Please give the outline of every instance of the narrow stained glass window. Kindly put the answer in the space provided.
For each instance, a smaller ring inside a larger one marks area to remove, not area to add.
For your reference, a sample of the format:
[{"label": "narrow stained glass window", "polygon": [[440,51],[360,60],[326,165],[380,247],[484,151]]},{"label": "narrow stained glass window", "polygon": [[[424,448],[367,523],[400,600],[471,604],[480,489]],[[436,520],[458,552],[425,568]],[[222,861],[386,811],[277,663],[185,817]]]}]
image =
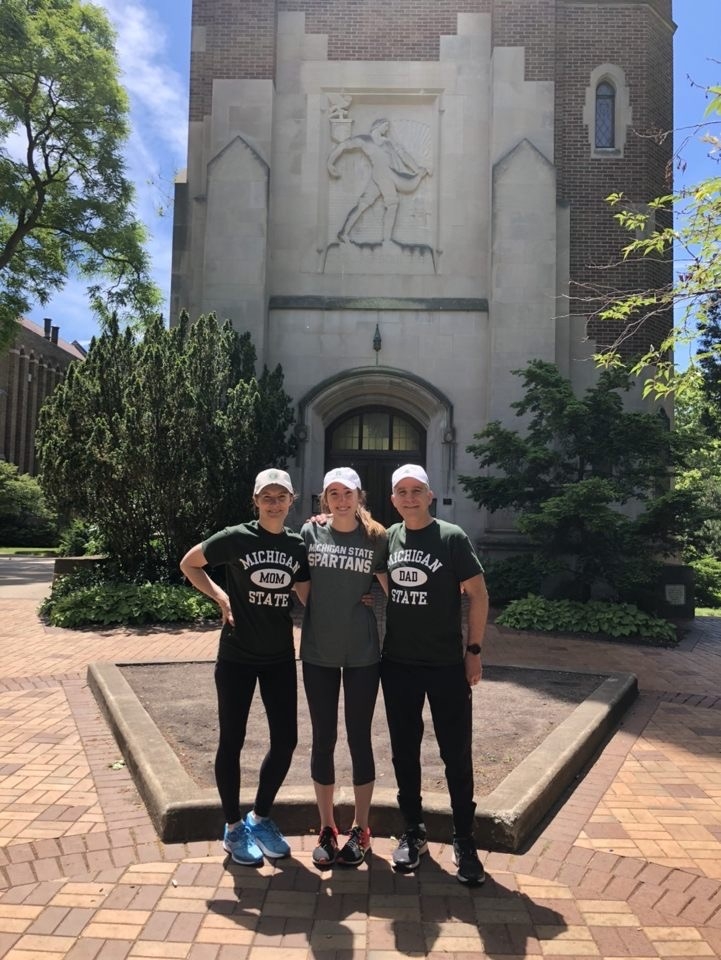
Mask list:
[{"label": "narrow stained glass window", "polygon": [[609,83],[604,81],[599,83],[596,89],[595,134],[595,148],[615,148],[615,88]]}]

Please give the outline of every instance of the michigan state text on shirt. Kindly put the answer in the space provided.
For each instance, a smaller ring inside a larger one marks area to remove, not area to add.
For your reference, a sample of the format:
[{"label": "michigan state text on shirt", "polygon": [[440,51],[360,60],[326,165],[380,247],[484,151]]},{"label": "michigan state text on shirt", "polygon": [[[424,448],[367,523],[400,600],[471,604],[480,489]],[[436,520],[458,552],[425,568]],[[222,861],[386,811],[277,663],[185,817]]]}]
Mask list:
[{"label": "michigan state text on shirt", "polygon": [[333,543],[316,543],[308,545],[308,559],[309,567],[325,567],[342,570],[349,570],[355,572],[369,574],[372,570],[374,555],[374,550],[369,548]]}]

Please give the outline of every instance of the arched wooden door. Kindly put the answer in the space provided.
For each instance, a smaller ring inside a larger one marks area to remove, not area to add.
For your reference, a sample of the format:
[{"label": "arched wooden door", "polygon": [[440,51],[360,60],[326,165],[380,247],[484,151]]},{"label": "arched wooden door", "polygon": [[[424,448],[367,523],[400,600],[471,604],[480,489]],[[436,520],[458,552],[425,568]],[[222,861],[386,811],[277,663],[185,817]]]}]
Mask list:
[{"label": "arched wooden door", "polygon": [[416,420],[390,407],[369,406],[352,410],[333,422],[326,430],[325,457],[325,471],[341,466],[351,466],[358,472],[366,492],[369,507],[374,517],[387,526],[401,519],[390,502],[392,472],[400,465],[410,462],[426,465],[426,431]]}]

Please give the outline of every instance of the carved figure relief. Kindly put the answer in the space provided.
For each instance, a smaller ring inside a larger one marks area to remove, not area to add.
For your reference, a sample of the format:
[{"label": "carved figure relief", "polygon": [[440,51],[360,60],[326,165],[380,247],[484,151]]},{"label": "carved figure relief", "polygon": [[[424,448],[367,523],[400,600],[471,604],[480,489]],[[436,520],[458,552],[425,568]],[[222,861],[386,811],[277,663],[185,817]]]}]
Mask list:
[{"label": "carved figure relief", "polygon": [[[326,162],[331,187],[330,196],[329,234],[323,254],[321,270],[325,269],[328,249],[345,246],[373,251],[380,248],[430,255],[435,269],[435,253],[429,234],[432,206],[431,192],[420,189],[432,175],[432,138],[429,126],[417,120],[378,118],[371,122],[368,132],[352,135],[353,119],[348,116],[351,98],[335,95],[329,102],[330,133],[334,143]],[[340,186],[334,190],[334,181]]]},{"label": "carved figure relief", "polygon": [[381,242],[387,242],[393,239],[393,230],[398,210],[400,192],[413,193],[423,178],[429,174],[428,169],[419,164],[401,144],[390,136],[390,122],[386,119],[378,119],[372,125],[369,134],[360,134],[340,143],[332,150],[327,162],[328,173],[335,178],[341,177],[335,165],[340,156],[347,151],[359,151],[368,162],[369,168],[368,180],[355,205],[349,211],[338,235],[338,240],[355,242],[350,234],[365,212],[380,199],[384,209]]}]

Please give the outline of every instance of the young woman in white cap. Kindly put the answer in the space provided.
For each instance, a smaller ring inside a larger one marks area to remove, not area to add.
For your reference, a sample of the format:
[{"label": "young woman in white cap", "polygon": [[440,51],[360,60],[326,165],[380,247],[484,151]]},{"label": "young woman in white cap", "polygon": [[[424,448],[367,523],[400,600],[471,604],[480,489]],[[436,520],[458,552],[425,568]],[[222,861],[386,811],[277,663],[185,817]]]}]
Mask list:
[{"label": "young woman in white cap", "polygon": [[[290,476],[284,470],[266,469],[256,476],[253,499],[259,518],[222,530],[190,549],[181,561],[181,571],[198,590],[212,598],[220,608],[223,621],[215,670],[219,724],[219,742],[215,763],[215,776],[226,822],[222,845],[236,863],[258,866],[266,858],[287,857],[291,848],[270,816],[271,807],[288,771],[297,741],[297,684],[291,613],[291,588],[306,602],[309,588],[309,575],[305,545],[299,535],[283,527],[295,495]],[[268,719],[270,746],[261,766],[253,809],[242,819],[240,808],[240,757],[256,682],[259,686]],[[206,566],[226,565],[228,593],[212,580],[205,571]]]},{"label": "young woman in white cap", "polygon": [[[302,627],[300,656],[303,663],[303,677],[313,732],[311,771],[321,821],[317,846],[313,852],[313,863],[322,870],[336,863],[353,867],[361,864],[370,848],[369,812],[376,775],[371,739],[371,727],[379,685],[380,644],[374,611],[362,598],[368,594],[375,575],[387,592],[386,563],[387,538],[384,527],[367,510],[358,474],[352,468],[340,467],[325,474],[320,506],[329,515],[327,524],[307,522],[300,532],[307,546],[312,588]],[[355,807],[353,824],[341,849],[338,845],[338,831],[334,814],[334,753],[337,737],[339,691],[343,683],[346,733],[351,757]]]}]

